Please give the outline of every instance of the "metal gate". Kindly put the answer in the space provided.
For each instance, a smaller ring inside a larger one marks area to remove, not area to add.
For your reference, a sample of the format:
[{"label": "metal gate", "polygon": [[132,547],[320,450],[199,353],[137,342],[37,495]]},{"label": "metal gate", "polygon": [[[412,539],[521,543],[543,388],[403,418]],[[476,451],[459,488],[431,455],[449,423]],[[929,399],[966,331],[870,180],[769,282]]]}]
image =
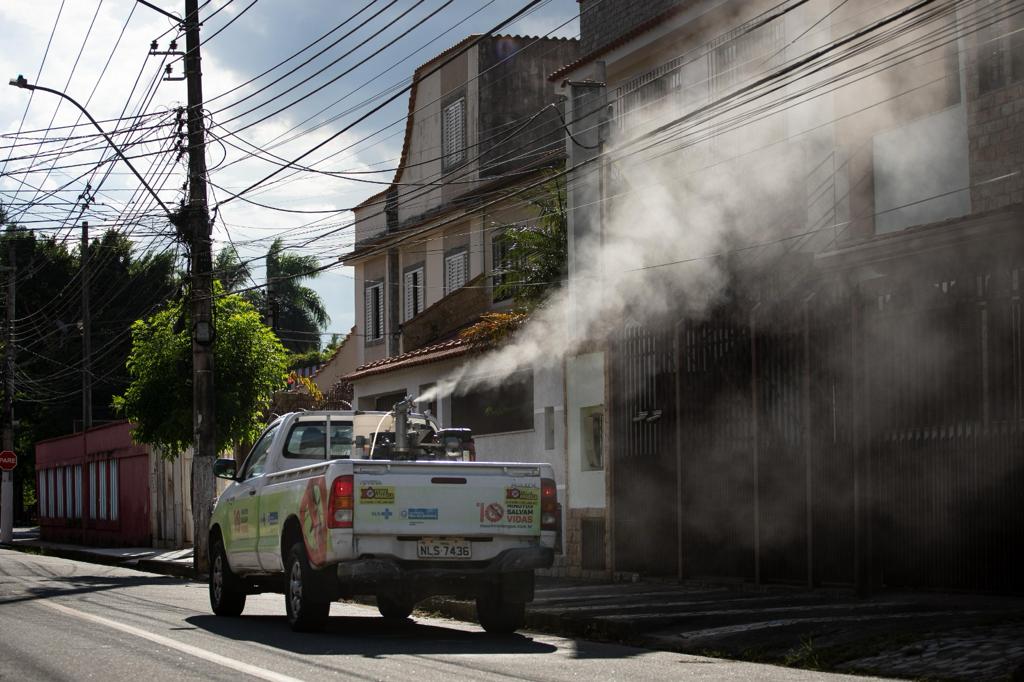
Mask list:
[{"label": "metal gate", "polygon": [[674,395],[675,364],[673,339],[670,331],[653,332],[639,325],[628,325],[613,342],[613,354],[616,359],[611,376],[611,448],[610,467],[613,496],[612,502],[614,569],[656,575],[676,575],[678,570],[677,520],[678,514]]}]

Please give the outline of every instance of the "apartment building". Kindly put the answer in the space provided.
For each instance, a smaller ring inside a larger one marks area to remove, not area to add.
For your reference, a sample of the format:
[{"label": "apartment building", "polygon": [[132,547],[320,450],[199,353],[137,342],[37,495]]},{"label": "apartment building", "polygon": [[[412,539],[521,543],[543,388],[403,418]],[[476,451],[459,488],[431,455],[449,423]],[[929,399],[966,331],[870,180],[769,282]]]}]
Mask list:
[{"label": "apartment building", "polygon": [[[458,332],[477,321],[484,312],[508,310],[513,303],[494,289],[502,280],[509,245],[502,235],[510,227],[534,224],[539,213],[517,190],[536,184],[564,164],[562,105],[546,75],[577,57],[577,41],[520,36],[470,36],[416,69],[400,163],[391,184],[355,208],[355,250],[346,256],[356,275],[356,326],[354,338],[358,367],[342,378],[352,384],[357,409],[389,409],[405,395],[420,396],[473,358],[470,347],[459,339]],[[524,366],[500,375],[481,368],[455,391],[421,403],[445,425],[472,427],[480,459],[552,462],[565,494],[562,374]]]}]

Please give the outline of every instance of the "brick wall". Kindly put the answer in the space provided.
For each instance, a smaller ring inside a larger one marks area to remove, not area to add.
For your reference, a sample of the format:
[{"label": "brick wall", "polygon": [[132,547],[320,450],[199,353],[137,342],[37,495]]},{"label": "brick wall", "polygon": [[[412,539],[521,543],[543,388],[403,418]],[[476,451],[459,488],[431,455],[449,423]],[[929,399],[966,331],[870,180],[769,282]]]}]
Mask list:
[{"label": "brick wall", "polygon": [[1020,81],[982,95],[978,95],[978,78],[975,70],[971,70],[968,111],[969,145],[972,189],[971,193],[972,213],[980,213],[1024,201],[1024,81]]},{"label": "brick wall", "polygon": [[582,0],[580,4],[581,16],[581,53],[586,55],[606,45],[642,23],[687,0]]},{"label": "brick wall", "polygon": [[601,544],[604,555],[604,570],[589,570],[583,567],[584,537],[583,529],[584,521],[604,521],[606,517],[606,511],[602,509],[570,509],[566,515],[566,527],[563,536],[563,542],[566,559],[566,576],[594,579],[608,578],[611,574],[609,570],[607,524],[604,524],[605,532]]},{"label": "brick wall", "polygon": [[403,352],[409,352],[433,343],[447,336],[457,329],[471,322],[488,309],[490,302],[489,290],[483,286],[487,280],[481,275],[468,282],[466,286],[442,299],[402,326]]}]

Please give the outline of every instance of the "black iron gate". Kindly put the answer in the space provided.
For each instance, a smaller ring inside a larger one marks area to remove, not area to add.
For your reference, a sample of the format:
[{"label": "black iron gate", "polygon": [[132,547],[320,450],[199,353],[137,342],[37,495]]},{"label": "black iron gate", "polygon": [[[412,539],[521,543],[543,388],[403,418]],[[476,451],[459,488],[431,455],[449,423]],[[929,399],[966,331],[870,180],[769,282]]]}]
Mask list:
[{"label": "black iron gate", "polygon": [[611,447],[610,468],[612,479],[614,539],[614,570],[637,572],[653,575],[676,575],[678,570],[677,518],[678,512],[676,454],[675,442],[674,349],[671,331],[653,332],[639,325],[629,325],[614,340],[613,354],[616,359],[611,376]]}]

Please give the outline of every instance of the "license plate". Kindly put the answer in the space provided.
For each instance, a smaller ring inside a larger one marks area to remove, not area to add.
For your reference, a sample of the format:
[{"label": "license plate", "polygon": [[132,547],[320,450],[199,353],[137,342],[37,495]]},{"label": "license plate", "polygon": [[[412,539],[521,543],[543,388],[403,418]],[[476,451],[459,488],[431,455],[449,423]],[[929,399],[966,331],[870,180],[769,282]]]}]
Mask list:
[{"label": "license plate", "polygon": [[466,560],[471,559],[471,543],[464,539],[420,539],[417,544],[417,555],[419,559],[452,560]]}]

